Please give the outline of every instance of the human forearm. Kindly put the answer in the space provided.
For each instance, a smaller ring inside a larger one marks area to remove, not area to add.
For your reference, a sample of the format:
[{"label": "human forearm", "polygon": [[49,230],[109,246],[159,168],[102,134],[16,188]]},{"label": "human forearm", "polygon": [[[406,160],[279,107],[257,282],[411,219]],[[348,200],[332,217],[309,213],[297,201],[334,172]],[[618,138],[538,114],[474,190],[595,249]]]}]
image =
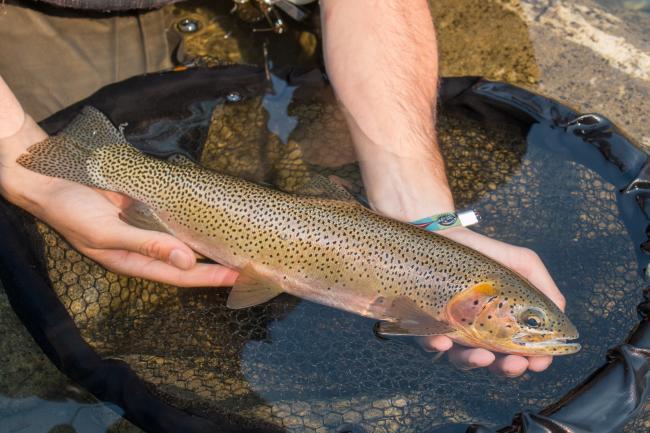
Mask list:
[{"label": "human forearm", "polygon": [[[437,100],[438,66],[436,39],[426,0],[321,0],[327,71],[348,120],[358,154],[369,201],[375,210],[391,217],[408,221],[450,210],[454,208],[435,134],[435,105]],[[517,271],[562,307],[563,298],[541,261],[532,251],[499,242],[462,227],[439,233],[479,251]],[[518,356],[497,357],[487,350],[453,346],[448,336],[433,336],[421,340],[424,348],[442,351],[450,350],[450,360],[463,368],[490,367],[495,373],[518,377],[527,370],[541,371],[548,367],[552,357],[525,358]]]},{"label": "human forearm", "polygon": [[438,61],[435,35],[426,0],[399,0],[380,2],[368,0],[323,0],[322,5],[326,64],[328,73],[348,119],[361,164],[370,202],[376,210],[399,219],[409,220],[452,209],[453,203],[446,179],[443,162],[435,138],[435,107],[437,96],[437,75]]},{"label": "human forearm", "polygon": [[132,227],[120,220],[119,211],[131,202],[128,198],[115,193],[101,192],[66,180],[44,176],[26,169],[16,162],[16,158],[23,153],[33,144],[47,138],[46,134],[22,108],[10,90],[0,78],[0,195],[46,222],[61,234],[80,252],[117,273],[136,276],[181,286],[211,286],[232,285],[237,275],[236,271],[217,265],[196,263],[191,249],[170,235]]},{"label": "human forearm", "polygon": [[1,139],[15,135],[24,123],[25,114],[20,104],[3,79],[0,75],[0,139]]},{"label": "human forearm", "polygon": [[45,196],[50,183],[55,182],[56,179],[49,178],[24,170],[17,169],[16,159],[24,149],[33,143],[43,140],[46,136],[45,132],[24,112],[20,104],[0,76],[0,192],[5,198],[34,213],[40,196]]}]

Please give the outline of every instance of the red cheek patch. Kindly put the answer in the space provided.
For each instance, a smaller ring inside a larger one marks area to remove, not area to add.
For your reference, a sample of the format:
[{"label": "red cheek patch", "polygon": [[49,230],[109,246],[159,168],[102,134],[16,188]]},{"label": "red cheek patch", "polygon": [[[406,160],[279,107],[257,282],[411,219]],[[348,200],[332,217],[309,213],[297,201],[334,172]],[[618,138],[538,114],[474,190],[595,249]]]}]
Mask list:
[{"label": "red cheek patch", "polygon": [[486,307],[487,304],[494,300],[497,292],[492,283],[480,283],[458,294],[452,298],[447,308],[448,316],[450,320],[459,325],[472,325]]}]

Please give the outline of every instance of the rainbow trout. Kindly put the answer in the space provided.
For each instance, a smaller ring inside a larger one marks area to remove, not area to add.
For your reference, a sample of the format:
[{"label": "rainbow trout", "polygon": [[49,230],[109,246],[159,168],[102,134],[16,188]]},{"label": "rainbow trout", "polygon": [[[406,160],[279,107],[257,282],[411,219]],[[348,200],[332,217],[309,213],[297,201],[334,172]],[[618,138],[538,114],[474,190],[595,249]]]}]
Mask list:
[{"label": "rainbow trout", "polygon": [[241,271],[226,304],[231,308],[245,308],[265,302],[284,292],[315,302],[381,321],[377,327],[381,334],[418,336],[447,335],[460,344],[483,347],[494,351],[525,355],[570,354],[579,350],[577,330],[561,310],[542,293],[519,275],[476,251],[425,230],[381,216],[359,205],[354,201],[284,193],[241,179],[213,172],[194,165],[176,164],[147,156],[133,147],[102,113],[87,106],[60,134],[34,145],[17,160],[20,164],[36,172],[127,195],[134,200],[134,205],[124,211],[124,218],[136,226],[170,233],[204,256]]}]

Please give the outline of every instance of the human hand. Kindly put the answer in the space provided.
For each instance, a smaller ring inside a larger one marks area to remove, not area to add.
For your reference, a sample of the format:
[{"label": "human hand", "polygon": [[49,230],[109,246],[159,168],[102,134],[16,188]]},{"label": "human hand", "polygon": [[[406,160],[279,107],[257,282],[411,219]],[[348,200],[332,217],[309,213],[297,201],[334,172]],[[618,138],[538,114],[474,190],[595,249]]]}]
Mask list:
[{"label": "human hand", "polygon": [[120,210],[128,206],[131,199],[120,194],[98,190],[68,181],[45,176],[29,171],[16,163],[16,159],[32,144],[45,139],[47,135],[30,117],[25,115],[15,99],[6,104],[7,89],[0,78],[0,99],[4,109],[0,111],[0,193],[9,201],[23,208],[50,225],[80,252],[116,273],[144,278],[184,287],[213,286],[232,286],[238,272],[220,265],[197,263],[193,251],[179,240],[168,234],[135,228],[119,219]]},{"label": "human hand", "polygon": [[[356,149],[368,148],[375,151],[362,154],[361,167],[368,198],[373,209],[387,216],[407,222],[426,216],[455,210],[452,196],[447,182],[442,159],[438,153],[430,158],[417,158],[386,151],[387,145],[372,142],[356,128],[354,122],[350,122]],[[532,250],[507,244],[490,238],[465,228],[453,228],[438,233],[485,254],[522,275],[543,292],[563,310],[565,300],[538,256]],[[497,355],[483,348],[468,348],[456,345],[446,335],[418,339],[425,350],[448,351],[450,361],[460,368],[465,369],[487,367],[495,374],[516,377],[528,370],[537,372],[545,370],[553,360],[551,356],[526,357],[511,355]],[[428,145],[422,144],[423,149]]]},{"label": "human hand", "polygon": [[[563,310],[565,306],[565,299],[554,282],[538,255],[530,249],[511,245],[488,237],[472,231],[466,228],[457,228],[443,231],[437,233],[478,251],[517,272],[545,294]],[[521,375],[527,370],[538,372],[545,370],[552,362],[552,356],[544,356],[526,357],[515,355],[507,355],[495,354],[483,348],[469,348],[454,344],[451,339],[445,336],[421,337],[420,342],[424,350],[441,351],[448,351],[449,359],[453,364],[462,369],[469,369],[481,367],[488,367],[493,373],[510,377],[516,377]]]}]

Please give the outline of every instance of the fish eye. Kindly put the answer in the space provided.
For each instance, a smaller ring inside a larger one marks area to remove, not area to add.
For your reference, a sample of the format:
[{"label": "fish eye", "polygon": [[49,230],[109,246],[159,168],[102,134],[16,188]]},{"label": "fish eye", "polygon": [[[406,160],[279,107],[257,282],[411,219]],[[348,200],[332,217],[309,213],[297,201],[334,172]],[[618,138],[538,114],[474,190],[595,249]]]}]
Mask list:
[{"label": "fish eye", "polygon": [[529,316],[526,320],[527,327],[528,326],[534,328],[535,328],[539,327],[540,324],[537,318],[533,316]]},{"label": "fish eye", "polygon": [[545,314],[540,310],[536,308],[529,308],[523,312],[521,318],[524,325],[530,328],[536,329],[542,326],[545,318]]}]

